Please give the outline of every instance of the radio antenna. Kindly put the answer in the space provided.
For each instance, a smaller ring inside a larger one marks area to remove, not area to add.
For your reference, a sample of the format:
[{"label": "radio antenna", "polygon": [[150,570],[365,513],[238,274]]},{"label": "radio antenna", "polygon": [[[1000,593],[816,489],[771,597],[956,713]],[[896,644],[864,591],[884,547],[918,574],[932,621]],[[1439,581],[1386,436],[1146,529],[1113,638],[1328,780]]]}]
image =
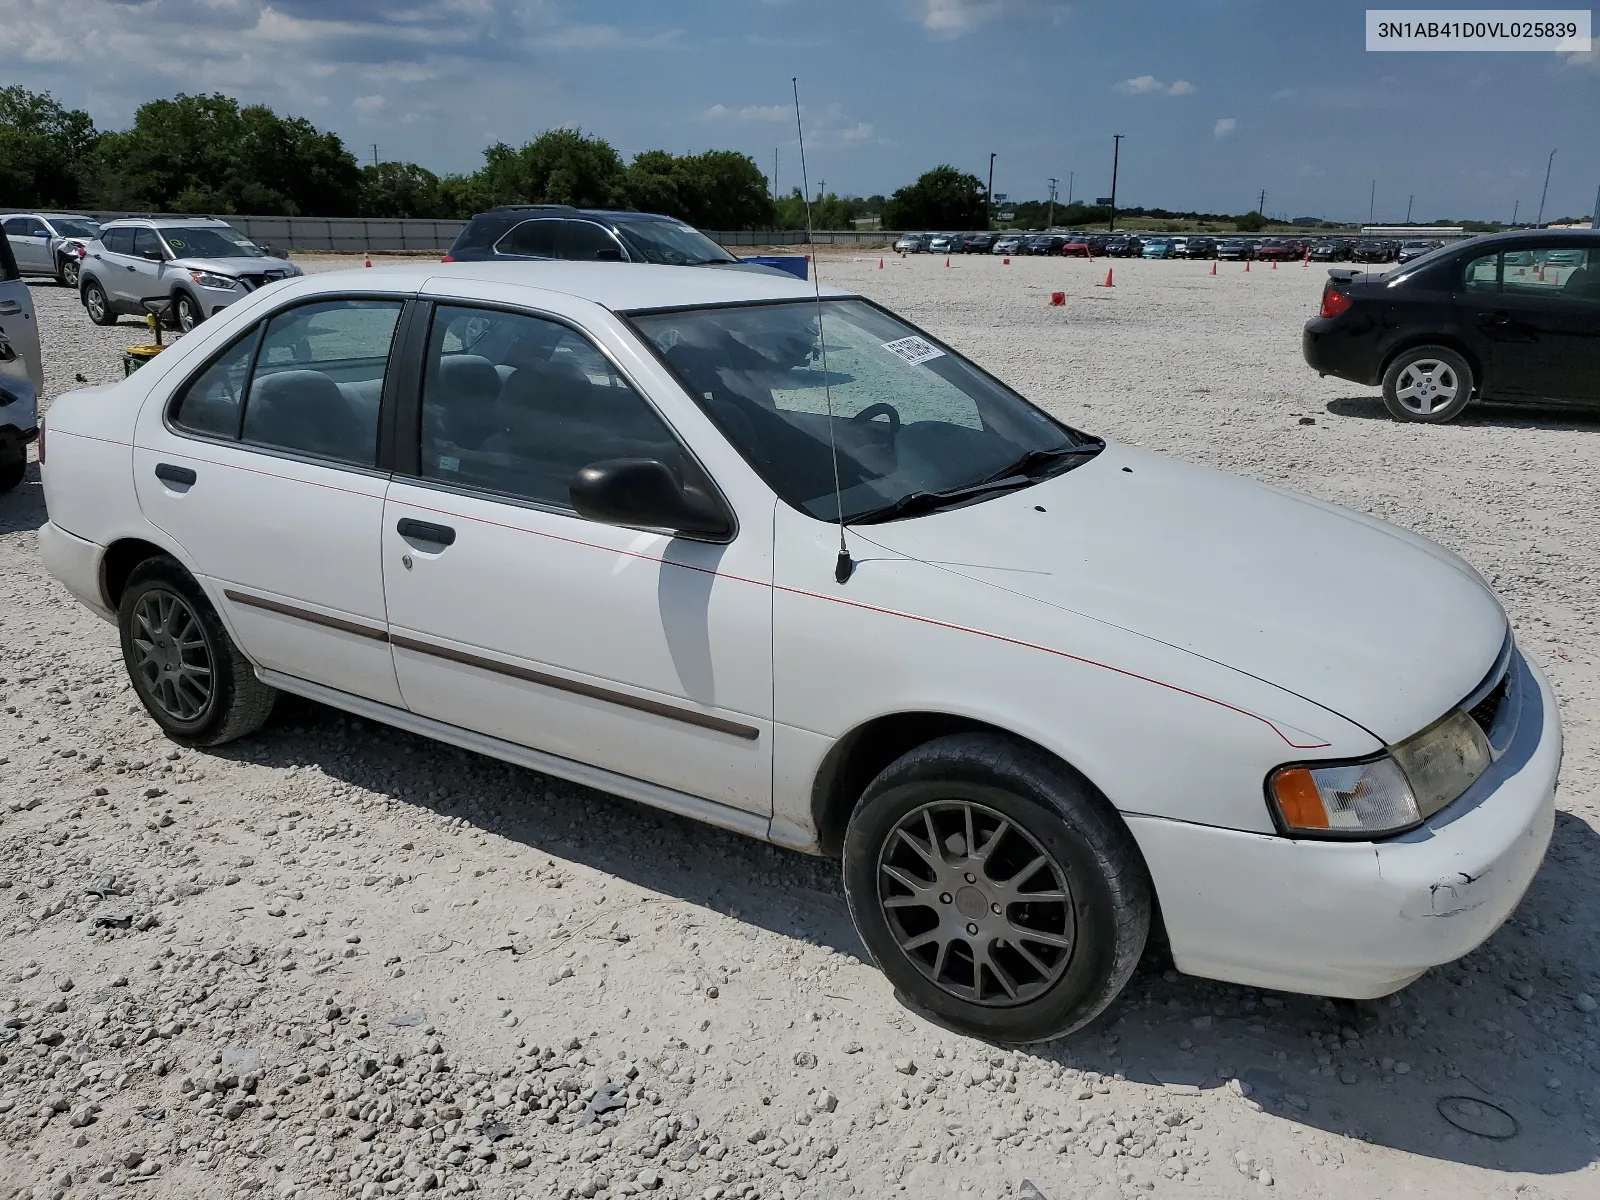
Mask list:
[{"label": "radio antenna", "polygon": [[842,585],[851,578],[856,565],[847,548],[842,500],[842,489],[834,425],[835,414],[831,393],[831,378],[828,366],[819,274],[804,146],[797,77],[792,77],[792,81],[802,175],[802,194],[805,205],[808,243],[811,251],[811,271],[817,308],[818,330],[828,421],[829,445],[832,463],[839,531],[839,548],[835,570],[835,581]]}]

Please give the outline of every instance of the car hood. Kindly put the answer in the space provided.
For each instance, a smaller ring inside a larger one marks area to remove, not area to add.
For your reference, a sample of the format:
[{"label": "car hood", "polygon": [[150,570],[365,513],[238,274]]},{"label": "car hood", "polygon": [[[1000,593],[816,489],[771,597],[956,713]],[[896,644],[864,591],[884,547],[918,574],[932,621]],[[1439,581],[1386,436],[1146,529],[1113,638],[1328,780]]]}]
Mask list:
[{"label": "car hood", "polygon": [[1346,717],[1391,745],[1402,740],[1447,712],[1483,680],[1503,647],[1507,618],[1481,577],[1457,556],[1418,535],[1339,507],[1228,474],[1113,445],[1088,463],[1040,484],[959,509],[855,530],[885,548],[1017,594],[1134,632],[1274,684]]},{"label": "car hood", "polygon": [[234,277],[263,274],[274,272],[285,272],[284,278],[298,274],[296,268],[286,260],[273,257],[254,257],[200,258],[190,257],[173,260],[170,265],[189,270],[207,271]]}]

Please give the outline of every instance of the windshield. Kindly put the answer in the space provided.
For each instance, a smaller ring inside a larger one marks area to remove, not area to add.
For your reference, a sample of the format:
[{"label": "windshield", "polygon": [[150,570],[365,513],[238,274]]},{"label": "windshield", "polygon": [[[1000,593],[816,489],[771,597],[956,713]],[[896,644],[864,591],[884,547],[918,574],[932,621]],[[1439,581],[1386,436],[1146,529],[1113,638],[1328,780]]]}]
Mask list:
[{"label": "windshield", "polygon": [[51,218],[51,223],[54,227],[58,236],[94,239],[99,237],[100,229],[98,223],[85,219]]},{"label": "windshield", "polygon": [[614,225],[630,248],[649,262],[661,265],[699,265],[739,261],[719,245],[691,226],[673,221],[653,220],[633,220],[619,217]]},{"label": "windshield", "polygon": [[[638,315],[635,322],[734,446],[786,502],[820,520],[852,520],[873,514],[913,495],[961,489],[1003,476],[1021,486],[1043,475],[1020,476],[1025,455],[1037,458],[1099,443],[1067,429],[958,356],[935,345],[893,316],[861,300],[843,299],[821,304],[843,512],[837,505],[816,301],[733,306]],[[1078,457],[1061,460],[1060,466],[1074,465]]]},{"label": "windshield", "polygon": [[176,257],[210,259],[233,258],[255,258],[266,257],[261,249],[231,228],[201,227],[181,227],[161,230],[161,234]]}]

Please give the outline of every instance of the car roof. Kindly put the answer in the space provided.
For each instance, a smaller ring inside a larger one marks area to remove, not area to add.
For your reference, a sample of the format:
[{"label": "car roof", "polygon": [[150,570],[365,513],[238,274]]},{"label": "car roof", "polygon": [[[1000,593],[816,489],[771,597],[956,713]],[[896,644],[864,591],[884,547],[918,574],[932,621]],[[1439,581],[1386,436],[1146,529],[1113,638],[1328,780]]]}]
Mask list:
[{"label": "car roof", "polygon": [[[451,284],[474,281],[560,293],[591,301],[613,312],[814,299],[813,283],[769,273],[710,267],[677,267],[646,264],[577,262],[562,260],[518,260],[478,262],[436,263],[321,273],[308,277],[316,291],[348,288],[354,278],[365,284],[420,290],[433,281]],[[826,298],[855,296],[854,292],[822,285],[819,292]]]},{"label": "car roof", "polygon": [[180,228],[195,227],[227,227],[227,222],[216,218],[206,217],[175,217],[169,218],[151,217],[149,218],[119,218],[102,225],[102,229],[120,227]]}]

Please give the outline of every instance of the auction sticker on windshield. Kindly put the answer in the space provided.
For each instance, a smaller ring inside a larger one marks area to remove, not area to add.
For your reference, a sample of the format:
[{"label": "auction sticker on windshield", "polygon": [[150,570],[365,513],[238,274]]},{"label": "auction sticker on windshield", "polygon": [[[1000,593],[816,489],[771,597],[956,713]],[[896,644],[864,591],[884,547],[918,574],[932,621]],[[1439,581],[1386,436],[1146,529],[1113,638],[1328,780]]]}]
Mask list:
[{"label": "auction sticker on windshield", "polygon": [[943,356],[945,352],[936,347],[920,336],[910,336],[881,344],[883,348],[901,358],[910,365],[918,365]]}]

